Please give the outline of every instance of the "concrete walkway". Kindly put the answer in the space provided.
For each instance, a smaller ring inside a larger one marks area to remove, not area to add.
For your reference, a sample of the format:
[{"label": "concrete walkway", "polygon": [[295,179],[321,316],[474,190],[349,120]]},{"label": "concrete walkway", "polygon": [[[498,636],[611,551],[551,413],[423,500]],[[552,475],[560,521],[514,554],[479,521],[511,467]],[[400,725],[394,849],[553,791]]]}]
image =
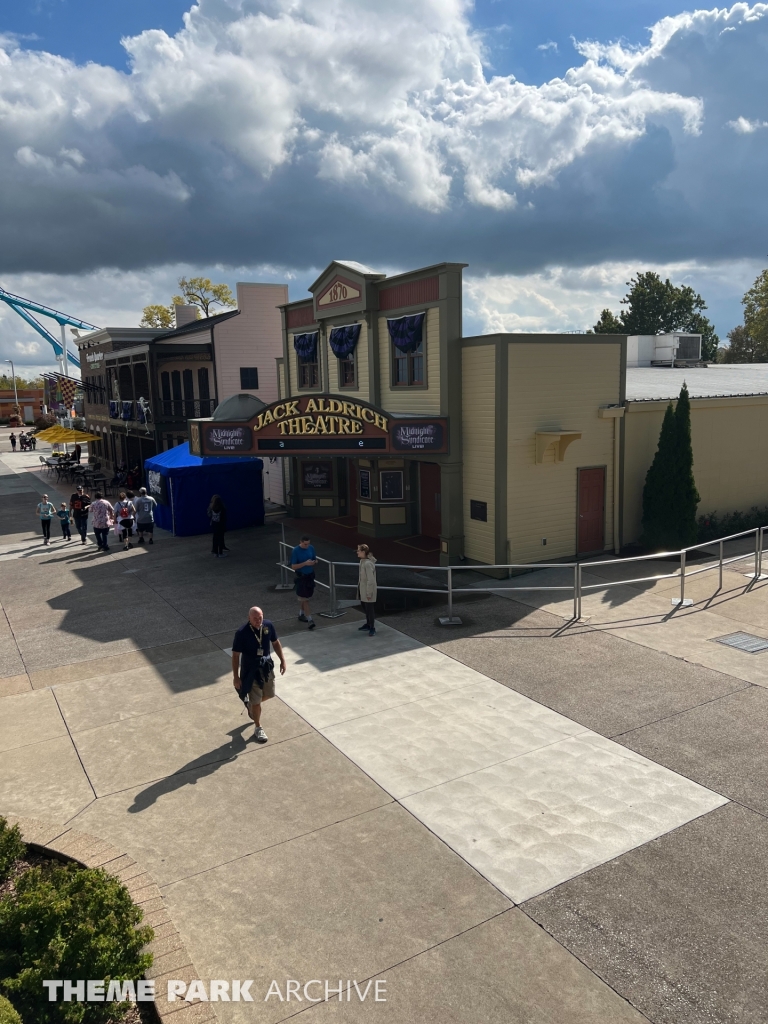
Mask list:
[{"label": "concrete walkway", "polygon": [[[222,1022],[269,1022],[287,1020],[449,1024],[640,1024],[727,1024],[762,1020],[768,989],[761,958],[768,938],[768,775],[764,755],[768,726],[768,692],[743,677],[761,657],[728,651],[734,666],[716,672],[586,624],[571,630],[560,615],[501,597],[479,597],[459,607],[465,625],[446,631],[429,608],[389,616],[372,639],[360,631],[356,609],[310,633],[296,622],[294,595],[274,591],[276,530],[244,531],[228,536],[231,559],[211,559],[208,537],[176,539],[160,534],[154,547],[102,556],[90,546],[55,544],[41,552],[32,511],[41,486],[51,487],[2,453],[0,470],[0,544],[11,547],[0,562],[0,810],[74,825],[136,856],[152,873],[202,978],[254,979],[255,1003],[216,1004]],[[262,603],[283,638],[290,667],[263,715],[270,742],[260,748],[233,692],[227,648],[251,603]],[[263,1000],[271,982],[287,981],[385,979],[387,1002]]]}]

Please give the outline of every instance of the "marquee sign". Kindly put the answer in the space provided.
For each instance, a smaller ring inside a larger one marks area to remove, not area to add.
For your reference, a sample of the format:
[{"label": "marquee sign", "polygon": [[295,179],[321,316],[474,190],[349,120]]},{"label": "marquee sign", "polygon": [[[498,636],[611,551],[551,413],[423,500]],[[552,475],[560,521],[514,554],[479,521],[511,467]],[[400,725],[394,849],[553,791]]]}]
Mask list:
[{"label": "marquee sign", "polygon": [[446,454],[449,449],[448,419],[444,418],[396,417],[365,402],[351,401],[345,396],[327,395],[305,396],[274,402],[246,424],[205,420],[189,421],[190,450],[197,455],[336,455],[412,453]]}]

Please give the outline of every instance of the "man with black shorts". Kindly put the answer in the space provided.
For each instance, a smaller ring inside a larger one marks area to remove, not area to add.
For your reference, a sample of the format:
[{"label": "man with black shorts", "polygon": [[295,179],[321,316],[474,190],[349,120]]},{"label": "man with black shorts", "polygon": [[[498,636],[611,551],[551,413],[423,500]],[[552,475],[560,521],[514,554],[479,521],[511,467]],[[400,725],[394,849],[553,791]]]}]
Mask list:
[{"label": "man with black shorts", "polygon": [[273,661],[270,655],[270,642],[280,662],[280,675],[286,672],[285,658],[273,623],[265,619],[261,608],[255,606],[249,609],[248,622],[235,633],[232,649],[233,684],[255,725],[254,739],[258,744],[266,743],[268,738],[260,723],[262,701],[275,696],[274,671]]},{"label": "man with black shorts", "polygon": [[305,535],[297,546],[293,548],[290,561],[291,567],[295,573],[295,587],[300,606],[299,621],[308,623],[308,629],[313,630],[316,626],[310,611],[309,602],[313,595],[315,587],[315,578],[314,567],[317,561],[315,550],[311,544],[310,537]]},{"label": "man with black shorts", "polygon": [[86,543],[87,535],[88,515],[90,506],[92,502],[90,497],[84,490],[83,485],[78,485],[76,492],[71,495],[70,500],[70,509],[73,515],[75,526],[81,538],[82,545]]}]

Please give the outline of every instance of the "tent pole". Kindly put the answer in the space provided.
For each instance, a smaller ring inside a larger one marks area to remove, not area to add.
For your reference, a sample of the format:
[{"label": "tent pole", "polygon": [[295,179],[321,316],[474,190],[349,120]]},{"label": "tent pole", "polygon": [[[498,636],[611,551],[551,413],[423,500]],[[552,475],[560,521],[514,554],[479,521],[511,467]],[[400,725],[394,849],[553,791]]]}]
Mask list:
[{"label": "tent pole", "polygon": [[173,495],[173,479],[170,473],[168,477],[170,496],[171,505],[172,521],[172,536],[176,537],[175,528],[175,513]]}]

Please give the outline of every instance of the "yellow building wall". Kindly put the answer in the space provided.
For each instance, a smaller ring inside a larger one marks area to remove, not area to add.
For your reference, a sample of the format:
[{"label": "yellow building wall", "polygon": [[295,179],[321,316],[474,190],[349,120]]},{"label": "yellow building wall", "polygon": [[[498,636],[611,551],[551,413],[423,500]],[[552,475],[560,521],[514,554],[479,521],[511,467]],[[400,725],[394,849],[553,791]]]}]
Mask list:
[{"label": "yellow building wall", "polygon": [[[577,468],[606,467],[605,516],[604,532],[606,549],[613,547],[613,420],[598,418],[598,407],[618,403],[620,396],[620,344],[573,344],[510,343],[509,347],[508,412],[508,532],[511,562],[522,563],[574,556],[577,546]],[[541,465],[536,463],[535,432],[561,429],[581,431],[583,436],[568,447],[562,464],[555,461],[555,449],[550,446]]]},{"label": "yellow building wall", "polygon": [[[348,392],[366,400],[369,400],[369,369],[367,324],[363,321],[355,352],[358,388],[339,388],[339,370],[337,358],[328,345],[328,361],[329,389],[330,393]],[[329,324],[328,329],[329,336],[333,325]]]},{"label": "yellow building wall", "polygon": [[[701,498],[697,513],[748,511],[753,505],[768,505],[768,460],[765,455],[765,438],[768,434],[768,395],[717,399],[691,399],[691,424],[695,482]],[[642,495],[646,474],[657,449],[659,434],[667,402],[630,402],[625,417],[625,441],[623,539],[625,544],[639,540],[642,530]]]},{"label": "yellow building wall", "polygon": [[384,409],[395,412],[439,415],[441,410],[440,379],[440,338],[439,307],[431,307],[427,309],[425,356],[426,388],[391,387],[391,343],[387,326],[387,318],[383,316],[378,318],[381,391],[381,405]]},{"label": "yellow building wall", "polygon": [[[469,347],[462,350],[462,430],[463,476],[464,553],[466,557],[489,564],[495,564],[495,345]],[[488,521],[484,523],[470,518],[470,500],[485,501],[488,507]]]}]

